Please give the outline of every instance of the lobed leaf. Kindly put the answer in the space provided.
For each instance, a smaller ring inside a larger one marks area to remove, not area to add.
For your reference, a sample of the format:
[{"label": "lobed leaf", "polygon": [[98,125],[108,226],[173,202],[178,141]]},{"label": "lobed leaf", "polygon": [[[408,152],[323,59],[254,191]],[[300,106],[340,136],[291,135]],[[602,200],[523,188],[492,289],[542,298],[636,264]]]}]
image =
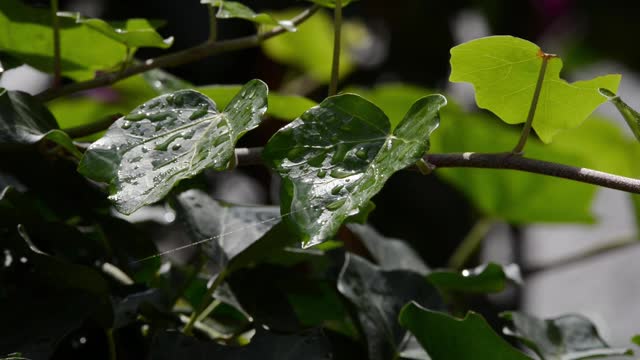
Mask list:
[{"label": "lobed leaf", "polygon": [[452,70],[450,78],[451,82],[468,82],[474,85],[476,92],[476,101],[479,107],[490,110],[508,124],[516,124],[525,122],[529,110],[544,57],[549,58],[532,125],[541,140],[548,144],[556,134],[562,130],[577,127],[600,105],[607,99],[597,91],[601,88],[617,90],[621,75],[606,75],[590,80],[568,83],[559,76],[562,66],[562,60],[555,55],[545,54],[537,45],[525,40],[509,36],[493,36],[474,40],[457,46],[451,49],[451,64]]},{"label": "lobed leaf", "polygon": [[446,99],[441,95],[433,95],[422,98],[415,103],[395,130],[391,132],[388,118],[379,108],[361,97],[351,94],[345,94],[328,98],[276,133],[266,145],[263,155],[266,162],[283,176],[284,195],[281,201],[282,214],[302,236],[304,246],[308,247],[321,243],[334,235],[344,220],[361,212],[394,172],[403,169],[421,159],[429,147],[429,137],[439,124],[438,110],[446,104]]},{"label": "lobed leaf", "polygon": [[259,80],[253,80],[246,84],[226,108],[220,113],[213,101],[202,94],[192,90],[183,90],[154,98],[118,120],[111,126],[103,138],[92,144],[83,157],[78,168],[81,173],[94,180],[111,183],[111,198],[119,212],[129,214],[143,206],[161,200],[179,180],[194,176],[207,168],[223,171],[233,165],[235,142],[246,132],[258,126],[267,108],[267,86]]},{"label": "lobed leaf", "polygon": [[222,0],[201,0],[201,4],[207,4],[214,8],[217,8],[215,16],[220,19],[228,19],[235,18],[247,20],[257,24],[272,25],[279,25],[291,32],[295,32],[296,28],[291,21],[279,21],[269,14],[263,13],[257,13],[247,6],[239,2]]},{"label": "lobed leaf", "polygon": [[522,280],[519,267],[515,264],[503,266],[494,263],[490,263],[472,269],[468,269],[458,272],[443,270],[439,270],[433,271],[427,275],[427,279],[438,288],[442,290],[472,293],[491,293],[500,292],[504,290],[508,282],[511,281],[517,284],[522,284]]},{"label": "lobed leaf", "polygon": [[556,318],[543,320],[520,312],[505,312],[500,315],[511,322],[512,328],[506,327],[503,331],[507,335],[516,337],[525,345],[531,349],[543,359],[574,360],[601,357],[631,355],[634,353],[629,349],[618,349],[610,348],[600,337],[595,327],[591,321],[580,315],[566,315]]},{"label": "lobed leaf", "polygon": [[464,319],[457,319],[443,313],[424,308],[412,301],[404,307],[399,316],[400,325],[412,332],[433,360],[446,360],[450,359],[463,360],[491,359],[510,360],[530,360],[532,359],[511,346],[507,342],[494,332],[481,315],[474,312],[468,312]]}]

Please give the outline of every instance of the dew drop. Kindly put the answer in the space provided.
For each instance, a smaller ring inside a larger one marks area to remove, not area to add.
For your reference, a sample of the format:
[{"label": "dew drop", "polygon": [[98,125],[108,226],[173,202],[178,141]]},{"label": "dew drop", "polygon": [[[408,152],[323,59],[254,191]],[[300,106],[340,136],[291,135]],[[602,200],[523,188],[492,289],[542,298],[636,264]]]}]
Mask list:
[{"label": "dew drop", "polygon": [[155,122],[165,120],[171,113],[168,111],[161,111],[163,112],[159,112],[149,115],[148,117],[150,121]]},{"label": "dew drop", "polygon": [[176,151],[180,149],[183,146],[179,143],[177,143],[171,146],[172,150]]},{"label": "dew drop", "polygon": [[143,112],[137,112],[135,113],[131,113],[125,116],[124,119],[130,121],[140,121],[146,119],[146,114]]},{"label": "dew drop", "polygon": [[203,107],[201,103],[201,105],[200,108],[193,112],[189,117],[190,120],[195,120],[201,118],[207,114],[208,110],[209,109],[205,106],[207,105],[205,103]]},{"label": "dew drop", "polygon": [[326,170],[320,170],[315,174],[320,178],[324,178],[326,175],[327,174]]},{"label": "dew drop", "polygon": [[334,195],[338,195],[340,193],[344,186],[342,185],[337,185],[331,189],[331,194]]},{"label": "dew drop", "polygon": [[350,176],[354,174],[352,173],[337,169],[333,169],[330,173],[330,176],[337,179],[342,179]]},{"label": "dew drop", "polygon": [[367,159],[367,151],[365,149],[361,149],[356,152],[356,156],[360,159],[365,160]]},{"label": "dew drop", "polygon": [[335,201],[327,205],[326,204],[326,209],[332,211],[334,211],[338,209],[344,205],[346,201],[346,199],[341,199],[336,201]]},{"label": "dew drop", "polygon": [[130,121],[125,121],[121,126],[121,128],[126,130],[127,129],[131,128],[132,124]]}]

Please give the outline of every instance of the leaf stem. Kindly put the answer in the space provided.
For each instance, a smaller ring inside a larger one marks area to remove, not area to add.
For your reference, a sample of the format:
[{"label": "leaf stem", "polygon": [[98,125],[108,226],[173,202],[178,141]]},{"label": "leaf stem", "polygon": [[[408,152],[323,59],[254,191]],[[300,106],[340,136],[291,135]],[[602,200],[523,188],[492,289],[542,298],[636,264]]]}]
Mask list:
[{"label": "leaf stem", "polygon": [[[288,31],[283,26],[278,26],[267,32],[257,34],[229,40],[217,41],[212,43],[208,42],[186,49],[169,54],[143,61],[135,65],[128,67],[127,70],[108,73],[91,80],[71,84],[55,89],[49,89],[37,95],[39,101],[48,101],[63,96],[86,90],[107,86],[129,77],[154,69],[171,67],[189,63],[217,54],[249,48],[257,46],[262,42]],[[318,11],[319,5],[313,5],[299,14],[291,20],[294,26],[299,24],[305,21]]]},{"label": "leaf stem", "polygon": [[109,355],[109,360],[117,360],[117,356],[116,349],[115,340],[113,334],[113,330],[114,329],[110,328],[106,330],[106,336],[108,345]]},{"label": "leaf stem", "polygon": [[472,257],[477,253],[484,239],[492,227],[495,223],[495,220],[490,218],[483,218],[475,223],[467,235],[455,250],[449,260],[448,264],[451,269],[462,270],[469,262]]},{"label": "leaf stem", "polygon": [[541,91],[549,59],[556,56],[551,54],[547,54],[540,51],[540,55],[542,58],[542,62],[538,76],[536,85],[530,107],[526,121],[519,140],[517,144],[512,151],[515,154],[520,155],[522,154],[531,130]]},{"label": "leaf stem", "polygon": [[[209,308],[212,303],[217,301],[217,299],[213,299],[212,298],[215,291],[220,285],[224,280],[228,274],[226,268],[218,274],[213,283],[209,288],[204,296],[203,302],[199,306],[196,311],[193,312],[189,320],[183,329],[183,333],[187,335],[191,335],[194,326],[202,314]],[[212,299],[210,302],[209,299]]]},{"label": "leaf stem", "polygon": [[59,19],[57,15],[59,6],[58,5],[58,0],[51,0],[50,8],[52,25],[53,31],[53,42],[54,64],[54,78],[53,87],[58,88],[61,83],[61,55],[60,38],[60,34]]},{"label": "leaf stem", "polygon": [[331,79],[329,91],[328,95],[331,96],[337,94],[338,83],[339,79],[340,58],[341,48],[341,40],[342,18],[342,0],[335,0],[334,19],[334,38],[333,59],[332,66]]},{"label": "leaf stem", "polygon": [[213,6],[208,6],[209,20],[209,33],[208,42],[210,43],[214,43],[217,39],[217,22],[216,11],[215,11]]}]

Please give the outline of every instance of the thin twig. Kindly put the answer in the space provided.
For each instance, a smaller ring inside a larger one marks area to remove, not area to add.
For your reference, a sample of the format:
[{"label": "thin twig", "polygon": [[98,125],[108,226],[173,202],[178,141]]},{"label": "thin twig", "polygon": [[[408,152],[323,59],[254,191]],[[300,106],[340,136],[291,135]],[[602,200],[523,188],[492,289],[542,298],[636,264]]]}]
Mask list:
[{"label": "thin twig", "polygon": [[193,311],[189,320],[183,329],[182,332],[187,335],[191,335],[193,328],[198,321],[200,317],[207,309],[211,303],[216,301],[216,299],[209,301],[213,296],[216,290],[222,283],[225,279],[228,274],[226,270],[222,270],[216,277],[213,283],[209,288],[203,298],[204,300],[197,309]]},{"label": "thin twig", "polygon": [[458,246],[449,260],[448,264],[451,269],[462,270],[467,265],[470,260],[477,252],[487,234],[495,223],[495,220],[490,218],[483,218],[476,222],[463,240]]},{"label": "thin twig", "polygon": [[208,7],[209,15],[209,35],[208,39],[209,43],[214,43],[217,39],[217,15],[215,9],[214,11],[214,7],[209,5]]},{"label": "thin twig", "polygon": [[331,79],[329,91],[329,96],[337,94],[338,83],[339,79],[340,58],[341,48],[341,39],[342,17],[342,0],[335,0],[334,19],[334,38],[333,59],[332,66]]},{"label": "thin twig", "polygon": [[[128,67],[125,71],[112,72],[84,82],[73,83],[58,89],[50,89],[38,95],[38,99],[42,101],[48,101],[63,96],[86,90],[110,85],[120,80],[157,68],[167,68],[193,62],[216,54],[249,48],[257,46],[264,41],[288,31],[281,26],[279,26],[267,32],[262,33],[230,40],[220,41],[212,43],[207,42],[184,50],[147,60],[133,66]],[[303,22],[313,15],[319,7],[315,5],[302,12],[291,20],[294,26]]]},{"label": "thin twig", "polygon": [[[429,154],[424,157],[426,161],[437,168],[455,167],[499,169],[515,170],[561,178],[600,186],[632,193],[640,194],[640,180],[590,169],[561,164],[518,156],[511,153],[468,153],[453,153]],[[238,148],[236,152],[238,159],[238,166],[262,164],[261,152],[263,148]]]},{"label": "thin twig", "polygon": [[54,77],[53,88],[58,88],[61,83],[61,58],[60,35],[60,31],[59,20],[57,15],[58,11],[58,0],[51,0],[50,10],[51,14],[52,25],[53,31],[53,41],[54,63]]}]

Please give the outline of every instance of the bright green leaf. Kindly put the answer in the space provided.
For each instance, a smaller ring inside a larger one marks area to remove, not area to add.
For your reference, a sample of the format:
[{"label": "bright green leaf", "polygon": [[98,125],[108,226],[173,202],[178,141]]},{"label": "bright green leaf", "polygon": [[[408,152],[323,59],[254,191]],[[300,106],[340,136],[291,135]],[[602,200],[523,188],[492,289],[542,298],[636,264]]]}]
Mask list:
[{"label": "bright green leaf", "polygon": [[517,312],[506,312],[500,315],[511,322],[513,327],[504,329],[505,334],[516,337],[525,345],[535,352],[544,360],[562,360],[567,359],[576,360],[597,357],[632,355],[634,353],[629,349],[620,349],[610,348],[600,337],[593,323],[585,317],[578,315],[567,315],[556,318],[543,320],[532,316]]},{"label": "bright green leaf", "polygon": [[334,235],[344,220],[358,213],[381,188],[392,174],[413,164],[421,158],[429,148],[429,137],[439,124],[438,110],[446,104],[446,99],[440,95],[433,95],[420,99],[413,105],[395,130],[391,132],[388,118],[379,108],[361,97],[351,94],[346,94],[328,98],[276,133],[267,144],[263,154],[265,161],[284,177],[285,196],[281,202],[282,212],[302,236],[306,247],[321,243]]},{"label": "bright green leaf", "polygon": [[79,158],[81,154],[77,149],[70,138],[63,131],[59,130],[55,120],[50,112],[42,104],[29,94],[17,91],[8,91],[0,88],[0,146],[4,145],[9,146],[18,144],[25,145],[33,144],[45,139],[52,141],[60,145]]},{"label": "bright green leaf", "polygon": [[[51,16],[48,9],[29,7],[19,0],[1,0],[0,5],[0,50],[40,70],[53,73],[53,33],[51,25]],[[126,58],[126,48],[122,44],[83,24],[77,24],[72,19],[60,17],[60,33],[62,73],[77,80],[86,80],[94,77],[96,71],[113,69]]]},{"label": "bright green leaf", "polygon": [[155,202],[163,198],[177,182],[195,175],[207,168],[222,170],[229,168],[234,160],[235,142],[246,132],[258,126],[267,106],[267,86],[259,80],[253,80],[245,85],[223,112],[219,112],[214,102],[196,91],[184,90],[161,96],[147,102],[113,124],[103,138],[91,145],[85,154],[79,166],[79,171],[86,176],[97,181],[108,182],[112,184],[112,199],[120,212],[129,214],[141,207]]},{"label": "bright green leaf", "polygon": [[85,18],[79,13],[59,12],[57,16],[73,19],[76,23],[85,25],[124,45],[128,48],[151,47],[155,47],[165,49],[170,47],[173,42],[173,36],[165,39],[155,30],[163,24],[158,21],[152,21],[145,19],[137,18],[114,22],[109,22],[96,18]]},{"label": "bright green leaf", "polygon": [[[270,39],[261,43],[262,48],[266,55],[276,61],[296,68],[306,73],[314,80],[325,85],[331,78],[331,55],[333,51],[333,19],[325,12],[319,11],[312,17],[300,25],[295,33],[287,33]],[[364,25],[353,22],[345,21],[343,25],[342,38],[342,49],[340,61],[340,77],[344,77],[354,70],[354,61],[350,53],[350,49],[357,48],[368,34]],[[288,11],[275,15],[284,18],[290,18],[296,15],[297,11]]]},{"label": "bright green leaf", "polygon": [[369,358],[373,360],[391,359],[396,358],[399,353],[406,350],[407,332],[401,328],[397,320],[400,311],[405,304],[410,301],[416,301],[425,306],[440,309],[444,307],[437,290],[426,281],[422,275],[411,271],[401,270],[386,271],[353,254],[348,254],[338,279],[338,290],[356,306],[361,326],[366,337]]},{"label": "bright green leaf", "polygon": [[639,346],[640,346],[640,335],[636,335],[632,337],[631,341],[635,344]]},{"label": "bright green leaf", "polygon": [[427,275],[427,279],[439,289],[447,291],[451,291],[473,293],[491,293],[503,291],[509,280],[521,285],[522,280],[519,268],[515,263],[504,267],[494,263],[490,263],[473,269],[469,269],[459,272],[443,270],[433,271]]},{"label": "bright green leaf", "polygon": [[[532,100],[544,56],[546,56],[538,46],[528,41],[510,36],[494,36],[478,39],[459,45],[451,49],[451,62],[452,70],[450,80],[454,82],[468,82],[474,85],[476,92],[476,101],[479,107],[490,110],[507,123],[516,124],[525,122]],[[549,143],[555,134],[562,130],[577,127],[600,105],[607,99],[597,91],[600,87],[617,91],[621,75],[607,75],[590,80],[568,83],[559,77],[562,65],[560,58],[554,56],[549,58],[532,126],[543,142]]]},{"label": "bright green leaf", "polygon": [[480,314],[469,312],[464,319],[457,319],[443,313],[426,309],[413,302],[406,305],[402,310],[399,317],[400,324],[412,332],[433,360],[447,360],[451,359],[462,360],[492,359],[499,360],[532,360],[529,357],[512,347],[491,328]]},{"label": "bright green leaf", "polygon": [[613,92],[607,89],[599,89],[604,96],[608,97],[610,102],[614,104],[632,131],[635,137],[640,141],[640,113],[639,113],[627,104],[618,96]]},{"label": "bright green leaf", "polygon": [[214,8],[217,8],[215,16],[220,19],[226,19],[237,18],[247,20],[257,24],[272,25],[280,25],[288,31],[293,32],[297,31],[294,25],[291,21],[279,21],[269,14],[263,13],[257,13],[247,6],[239,2],[222,0],[201,0],[201,4],[208,4]]}]

